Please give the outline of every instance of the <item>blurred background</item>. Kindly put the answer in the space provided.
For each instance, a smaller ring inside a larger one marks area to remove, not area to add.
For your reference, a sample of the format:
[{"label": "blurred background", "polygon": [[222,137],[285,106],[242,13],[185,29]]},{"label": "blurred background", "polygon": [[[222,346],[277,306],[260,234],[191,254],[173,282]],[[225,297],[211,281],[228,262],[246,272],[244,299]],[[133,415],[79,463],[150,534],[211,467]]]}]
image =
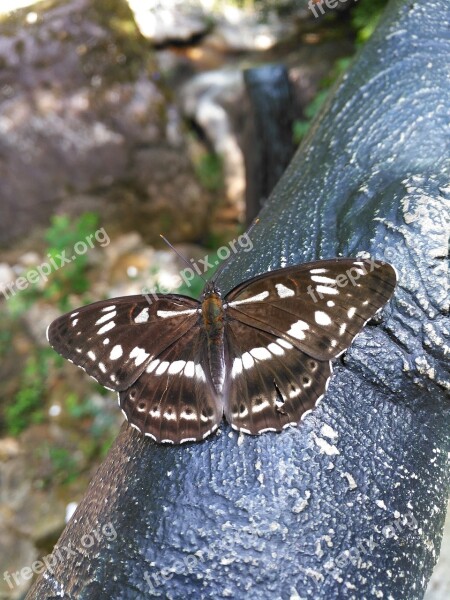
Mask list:
[{"label": "blurred background", "polygon": [[[332,86],[347,69],[356,51],[370,38],[387,0],[341,1],[335,11],[316,1],[298,0],[0,0],[0,379],[0,600],[23,598],[32,580],[21,576],[8,582],[3,574],[19,571],[50,552],[118,432],[122,418],[115,396],[49,349],[45,334],[47,325],[62,313],[95,300],[151,290],[172,291],[198,296],[202,281],[180,281],[179,272],[185,268],[173,251],[163,246],[158,234],[162,233],[187,257],[198,261],[239,235],[256,214],[309,129]],[[449,542],[443,542],[443,557],[428,588],[427,600],[450,598]]]}]

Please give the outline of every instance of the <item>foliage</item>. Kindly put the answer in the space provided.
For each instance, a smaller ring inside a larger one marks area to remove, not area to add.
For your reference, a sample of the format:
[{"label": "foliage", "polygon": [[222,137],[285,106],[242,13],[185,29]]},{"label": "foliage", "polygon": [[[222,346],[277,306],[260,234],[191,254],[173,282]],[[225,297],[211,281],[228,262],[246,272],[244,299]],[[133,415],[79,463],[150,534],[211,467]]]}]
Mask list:
[{"label": "foliage", "polygon": [[68,484],[75,480],[79,473],[79,469],[76,458],[73,456],[73,452],[67,448],[48,445],[48,451],[52,469],[52,480],[59,481],[64,484]]},{"label": "foliage", "polygon": [[221,190],[223,187],[223,166],[221,158],[217,155],[213,153],[207,153],[202,155],[201,155],[194,165],[197,178],[203,187],[207,190],[212,192]]},{"label": "foliage", "polygon": [[335,83],[345,72],[348,68],[351,62],[351,58],[346,57],[337,60],[331,72],[321,81],[318,92],[311,102],[307,105],[304,111],[305,118],[294,121],[293,128],[293,138],[295,144],[299,144],[308,132],[314,119],[321,109],[327,98],[331,88]]},{"label": "foliage", "polygon": [[48,243],[47,256],[58,264],[60,255],[64,253],[72,260],[63,268],[53,271],[43,293],[44,298],[57,301],[61,309],[69,310],[68,296],[73,293],[82,294],[88,290],[89,282],[86,276],[86,268],[88,261],[88,253],[83,254],[79,253],[74,254],[74,248],[77,242],[84,242],[97,230],[99,217],[94,213],[84,213],[74,222],[66,215],[53,217],[51,226],[45,234],[45,238]]},{"label": "foliage", "polygon": [[74,419],[82,419],[82,418],[95,416],[96,410],[92,403],[90,402],[89,398],[82,401],[77,394],[72,392],[67,395],[64,402],[65,408],[69,416]]},{"label": "foliage", "polygon": [[370,38],[374,31],[383,12],[388,0],[359,0],[359,1],[352,10],[351,16],[352,26],[356,32],[356,38],[358,43],[365,43]]},{"label": "foliage", "polygon": [[[314,98],[306,107],[304,111],[305,118],[296,120],[293,125],[293,138],[295,144],[299,144],[306,135],[315,117],[319,112],[328,96],[330,89],[349,67],[352,57],[346,57],[337,60],[331,72],[321,81],[318,92]],[[358,0],[358,3],[351,9],[351,21],[352,27],[355,32],[356,40],[357,44],[363,44],[371,37],[388,1],[389,0]]]},{"label": "foliage", "polygon": [[[41,280],[37,283],[24,289],[9,299],[5,310],[1,312],[0,333],[0,356],[11,345],[14,328],[18,327],[19,319],[33,304],[43,299],[53,302],[63,311],[70,310],[70,294],[83,294],[88,290],[89,282],[86,273],[88,251],[92,246],[87,240],[92,237],[98,226],[98,215],[91,213],[86,213],[73,221],[67,216],[56,216],[52,218],[51,225],[44,235],[47,245],[44,256],[44,261],[62,268],[53,268],[46,282]],[[50,373],[53,368],[60,368],[65,361],[50,348],[36,348],[28,358],[21,378],[19,391],[8,401],[3,411],[5,428],[10,435],[19,435],[28,425],[45,421],[45,396],[49,386],[48,382]],[[89,400],[82,402],[73,392],[64,400],[67,413],[75,419],[94,417],[96,413]],[[61,266],[61,255],[67,256],[71,262]],[[77,252],[77,242],[81,250]]]},{"label": "foliage", "polygon": [[[86,243],[96,230],[98,225],[98,216],[94,213],[86,213],[73,221],[67,216],[54,216],[51,221],[51,225],[47,230],[44,237],[48,245],[45,251],[45,258],[43,262],[47,262],[52,269],[46,282],[41,278],[37,284],[31,285],[9,299],[8,304],[9,311],[13,317],[19,317],[30,308],[32,304],[41,299],[49,300],[57,305],[62,312],[71,309],[69,298],[71,294],[83,294],[89,289],[89,282],[86,275],[86,269],[88,261],[88,253],[75,252],[76,243],[85,243],[89,250],[91,245]],[[60,268],[52,266],[60,267],[62,262],[61,255],[71,260]],[[27,278],[28,273],[37,271],[35,266],[22,275]]]},{"label": "foliage", "polygon": [[46,383],[49,354],[50,349],[45,349],[37,352],[28,358],[23,373],[21,387],[15,395],[11,404],[7,405],[4,412],[6,429],[10,435],[16,436],[30,424],[42,422],[44,418],[43,405],[43,400],[46,388]]}]

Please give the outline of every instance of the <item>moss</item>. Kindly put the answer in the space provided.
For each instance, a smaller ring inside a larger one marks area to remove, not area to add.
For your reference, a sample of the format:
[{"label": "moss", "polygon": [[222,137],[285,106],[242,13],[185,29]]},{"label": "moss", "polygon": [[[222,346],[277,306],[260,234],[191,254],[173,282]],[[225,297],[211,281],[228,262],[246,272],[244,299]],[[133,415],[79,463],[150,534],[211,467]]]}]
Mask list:
[{"label": "moss", "polygon": [[143,37],[137,27],[131,10],[123,0],[104,0],[100,2],[91,2],[87,15],[87,19],[97,23],[108,33],[103,42],[100,38],[93,47],[88,47],[87,51],[82,58],[84,71],[89,76],[100,75],[110,82],[124,82],[137,80],[143,69],[150,73],[155,70],[152,47]]}]

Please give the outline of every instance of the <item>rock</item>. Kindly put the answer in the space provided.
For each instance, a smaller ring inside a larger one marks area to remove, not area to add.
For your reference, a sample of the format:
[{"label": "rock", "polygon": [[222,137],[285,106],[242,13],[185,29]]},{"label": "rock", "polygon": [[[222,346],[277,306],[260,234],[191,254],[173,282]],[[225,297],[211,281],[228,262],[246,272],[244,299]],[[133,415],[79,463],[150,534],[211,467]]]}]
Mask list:
[{"label": "rock", "polygon": [[6,263],[0,263],[0,290],[6,286],[14,281],[16,276],[12,268]]},{"label": "rock", "polygon": [[[102,225],[125,230],[136,229],[148,238],[164,230],[164,224],[171,220],[185,239],[196,239],[201,233],[207,213],[209,200],[199,187],[179,135],[179,122],[174,105],[166,115],[166,97],[156,66],[148,50],[148,43],[140,34],[125,0],[110,0],[100,3],[90,0],[56,0],[50,3],[40,3],[33,8],[35,19],[27,21],[27,10],[17,11],[0,23],[0,65],[2,69],[0,92],[0,196],[2,200],[2,218],[0,224],[0,244],[5,245],[24,236],[37,227],[47,227],[50,216],[71,205],[71,216],[79,215],[87,205],[104,216]],[[156,189],[148,196],[145,189],[136,188],[133,179],[136,173],[136,156],[141,169],[147,170],[150,166],[141,159],[140,148],[152,147],[157,158],[160,145],[164,156],[177,165],[176,186],[172,189],[173,169],[165,179],[166,164],[159,160],[159,187],[163,192],[160,198]],[[158,213],[162,202],[166,203],[163,214]],[[79,205],[73,199],[84,199]]]},{"label": "rock", "polygon": [[187,117],[193,120],[202,128],[215,151],[222,158],[225,184],[225,192],[228,199],[242,210],[245,185],[245,173],[243,155],[238,143],[236,132],[231,116],[233,112],[238,112],[242,104],[244,90],[242,72],[238,69],[222,69],[200,74],[194,77],[180,89],[180,101],[183,112]]},{"label": "rock", "polygon": [[[14,440],[14,444],[8,437],[0,441],[0,479],[2,483],[0,497],[0,574],[0,597],[13,600],[21,598],[31,582],[24,568],[31,567],[42,553],[37,547],[36,542],[43,539],[42,534],[47,534],[51,529],[53,540],[64,527],[64,514],[60,499],[49,490],[45,492],[36,488],[30,475],[30,455],[36,452],[37,446],[35,442],[43,440],[39,435],[31,445],[23,444]],[[5,572],[11,576],[5,578]]]},{"label": "rock", "polygon": [[48,348],[48,343],[46,335],[47,326],[62,313],[53,305],[44,304],[41,302],[34,302],[27,311],[23,314],[23,320],[28,331],[36,346],[43,348]]},{"label": "rock", "polygon": [[246,51],[264,51],[274,47],[281,41],[285,41],[295,34],[297,28],[294,19],[280,19],[274,10],[270,11],[263,20],[258,12],[249,12],[234,6],[226,6],[223,11],[213,30],[205,39],[205,45],[210,45],[223,51],[239,52]]},{"label": "rock", "polygon": [[208,17],[204,11],[201,2],[178,0],[128,0],[129,7],[133,10],[137,25],[142,35],[154,43],[159,44],[176,41],[187,41],[206,32],[210,25]]}]

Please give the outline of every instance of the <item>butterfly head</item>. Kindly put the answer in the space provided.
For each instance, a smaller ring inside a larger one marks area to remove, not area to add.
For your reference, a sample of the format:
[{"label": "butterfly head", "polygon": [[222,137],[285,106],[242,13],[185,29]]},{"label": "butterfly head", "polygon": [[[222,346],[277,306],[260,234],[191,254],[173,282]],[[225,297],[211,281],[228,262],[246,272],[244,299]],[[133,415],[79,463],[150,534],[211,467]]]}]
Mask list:
[{"label": "butterfly head", "polygon": [[211,297],[216,297],[221,300],[221,291],[219,287],[216,283],[215,280],[211,279],[213,280],[208,281],[204,287],[203,290],[200,300],[202,302],[207,299]]}]

